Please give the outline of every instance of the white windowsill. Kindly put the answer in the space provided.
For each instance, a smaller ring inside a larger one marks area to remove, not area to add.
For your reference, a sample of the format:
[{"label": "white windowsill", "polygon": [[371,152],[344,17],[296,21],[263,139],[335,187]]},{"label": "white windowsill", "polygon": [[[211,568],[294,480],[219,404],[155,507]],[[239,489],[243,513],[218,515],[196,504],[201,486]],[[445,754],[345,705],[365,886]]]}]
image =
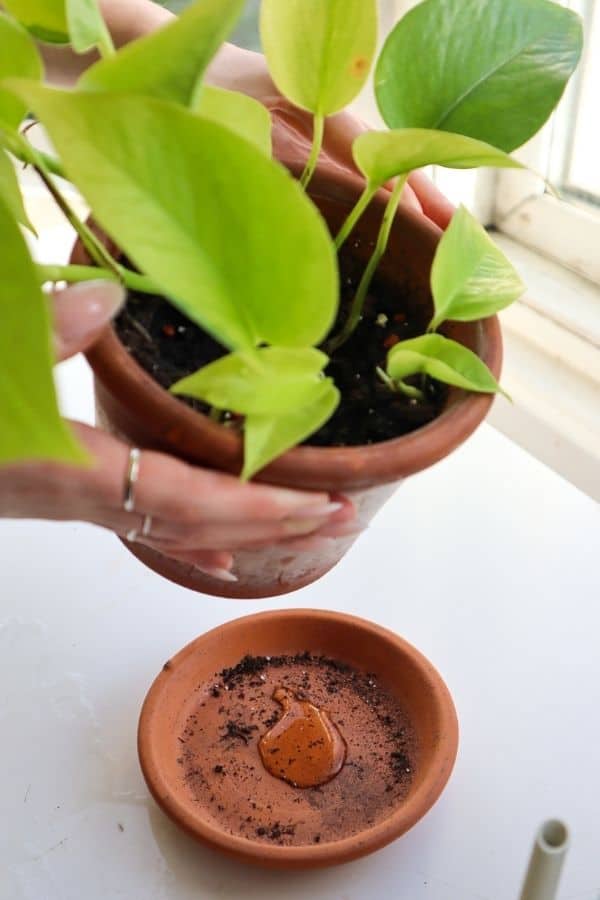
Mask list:
[{"label": "white windowsill", "polygon": [[502,384],[514,400],[512,404],[500,396],[497,400],[489,421],[509,437],[590,495],[600,500],[600,288],[504,235],[495,234],[494,238],[517,267],[529,289],[524,298],[501,314],[505,348],[505,360]]}]

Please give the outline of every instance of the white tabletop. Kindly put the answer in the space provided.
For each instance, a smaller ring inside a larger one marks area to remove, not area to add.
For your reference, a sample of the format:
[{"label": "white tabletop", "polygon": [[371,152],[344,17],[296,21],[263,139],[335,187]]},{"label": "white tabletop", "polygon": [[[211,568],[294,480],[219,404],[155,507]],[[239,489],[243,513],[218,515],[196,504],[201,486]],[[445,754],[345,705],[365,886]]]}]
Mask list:
[{"label": "white tabletop", "polygon": [[[111,535],[81,524],[0,523],[0,658],[1,900],[197,900],[201,898],[242,898],[246,900],[366,900],[388,897],[411,900],[516,900],[535,827],[548,816],[562,817],[572,826],[572,842],[560,894],[561,900],[597,900],[600,896],[600,652],[600,518],[597,505],[486,425],[466,445],[437,467],[406,482],[344,562],[321,582],[289,597],[257,602],[229,601],[197,595],[163,581],[136,562]],[[337,609],[367,617],[400,633],[422,650],[442,672],[455,699],[461,724],[461,744],[455,773],[436,807],[410,833],[379,854],[339,869],[303,874],[268,873],[236,864],[192,842],[167,820],[149,797],[138,768],[135,737],[139,709],[147,688],[165,660],[201,632],[240,615],[285,605]],[[89,375],[77,360],[61,373],[68,386],[68,410],[89,414]]]}]

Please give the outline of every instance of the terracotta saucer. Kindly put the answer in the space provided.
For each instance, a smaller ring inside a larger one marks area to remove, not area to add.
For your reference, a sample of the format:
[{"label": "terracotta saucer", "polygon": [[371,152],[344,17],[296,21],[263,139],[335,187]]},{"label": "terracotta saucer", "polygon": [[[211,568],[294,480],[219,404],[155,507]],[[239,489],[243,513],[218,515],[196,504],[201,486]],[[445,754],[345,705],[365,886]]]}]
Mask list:
[{"label": "terracotta saucer", "polygon": [[[378,850],[406,832],[433,806],[449,779],[457,754],[458,726],[453,700],[439,674],[417,650],[393,633],[364,620],[338,613],[312,610],[272,611],[238,619],[200,636],[168,661],[152,686],[142,708],[138,737],[139,760],[149,789],[166,814],[192,836],[213,847],[248,862],[276,868],[309,868],[343,863]],[[263,766],[260,751],[269,734],[275,734],[283,714],[272,696],[283,689],[319,707],[348,744],[346,763],[337,776],[324,785],[301,788],[270,773]]]}]

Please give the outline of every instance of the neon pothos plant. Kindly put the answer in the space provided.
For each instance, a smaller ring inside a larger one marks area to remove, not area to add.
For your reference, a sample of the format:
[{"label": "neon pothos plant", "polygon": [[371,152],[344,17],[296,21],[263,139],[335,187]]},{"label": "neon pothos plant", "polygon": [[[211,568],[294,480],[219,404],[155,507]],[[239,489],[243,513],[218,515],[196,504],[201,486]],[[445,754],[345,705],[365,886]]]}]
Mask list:
[{"label": "neon pothos plant", "polygon": [[[426,0],[405,16],[389,36],[376,62],[377,26],[376,0],[262,0],[261,29],[265,54],[279,91],[314,117],[314,143],[299,185],[271,157],[269,117],[263,108],[247,96],[204,85],[205,69],[239,17],[244,0],[199,0],[169,26],[116,52],[94,0],[4,0],[0,23],[0,238],[3,250],[0,275],[0,461],[41,457],[81,462],[85,457],[59,416],[52,383],[50,328],[43,286],[60,281],[117,280],[138,292],[159,293],[222,344],[225,356],[172,387],[173,393],[201,398],[218,410],[232,410],[244,416],[245,479],[321,427],[339,405],[339,391],[325,372],[330,354],[344,343],[357,327],[370,282],[386,249],[393,219],[409,173],[431,164],[455,168],[520,167],[508,154],[531,137],[550,116],[579,60],[582,42],[581,24],[575,14],[547,0]],[[396,344],[379,374],[389,387],[420,401],[423,379],[431,378],[472,391],[495,392],[500,387],[478,356],[438,332],[446,320],[472,321],[499,311],[519,296],[524,288],[516,272],[466,209],[460,207],[439,245],[430,278],[435,312],[425,335]],[[362,195],[334,240],[306,192],[319,156],[326,119],[349,104],[362,88],[375,62],[376,97],[388,130],[362,134],[353,144],[354,159],[366,182]],[[21,229],[29,225],[10,156],[33,167],[83,241],[93,266],[36,265],[31,259]],[[332,334],[339,294],[337,253],[379,189],[390,181],[392,186],[377,242],[341,331]],[[42,85],[43,68],[33,39],[70,43],[78,53],[96,47],[101,57],[69,92]],[[131,270],[113,257],[71,210],[56,178],[66,175],[86,198],[98,223],[133,263]],[[36,151],[18,129],[28,109],[44,124],[57,153],[50,157]]]}]

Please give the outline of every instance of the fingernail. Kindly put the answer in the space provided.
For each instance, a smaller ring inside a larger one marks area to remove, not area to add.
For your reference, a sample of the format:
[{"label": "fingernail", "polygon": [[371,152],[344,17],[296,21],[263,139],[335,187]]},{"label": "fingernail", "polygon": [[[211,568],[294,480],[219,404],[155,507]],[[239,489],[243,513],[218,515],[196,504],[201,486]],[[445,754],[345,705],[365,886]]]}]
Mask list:
[{"label": "fingernail", "polygon": [[330,503],[313,506],[302,507],[298,510],[294,510],[290,517],[294,519],[303,519],[322,518],[330,516],[343,508],[343,504],[339,502],[332,502]]},{"label": "fingernail", "polygon": [[63,342],[71,342],[80,341],[109,323],[123,305],[125,298],[125,291],[121,285],[115,282],[98,280],[75,285],[66,289],[55,296],[56,329]]},{"label": "fingernail", "polygon": [[203,574],[223,582],[233,583],[238,581],[238,578],[232,573],[223,568],[213,567],[207,567],[195,566],[195,569]]},{"label": "fingernail", "polygon": [[284,530],[287,535],[300,535],[309,534],[323,526],[323,522],[322,518],[303,519],[297,520],[293,518],[284,521],[283,524]]}]

